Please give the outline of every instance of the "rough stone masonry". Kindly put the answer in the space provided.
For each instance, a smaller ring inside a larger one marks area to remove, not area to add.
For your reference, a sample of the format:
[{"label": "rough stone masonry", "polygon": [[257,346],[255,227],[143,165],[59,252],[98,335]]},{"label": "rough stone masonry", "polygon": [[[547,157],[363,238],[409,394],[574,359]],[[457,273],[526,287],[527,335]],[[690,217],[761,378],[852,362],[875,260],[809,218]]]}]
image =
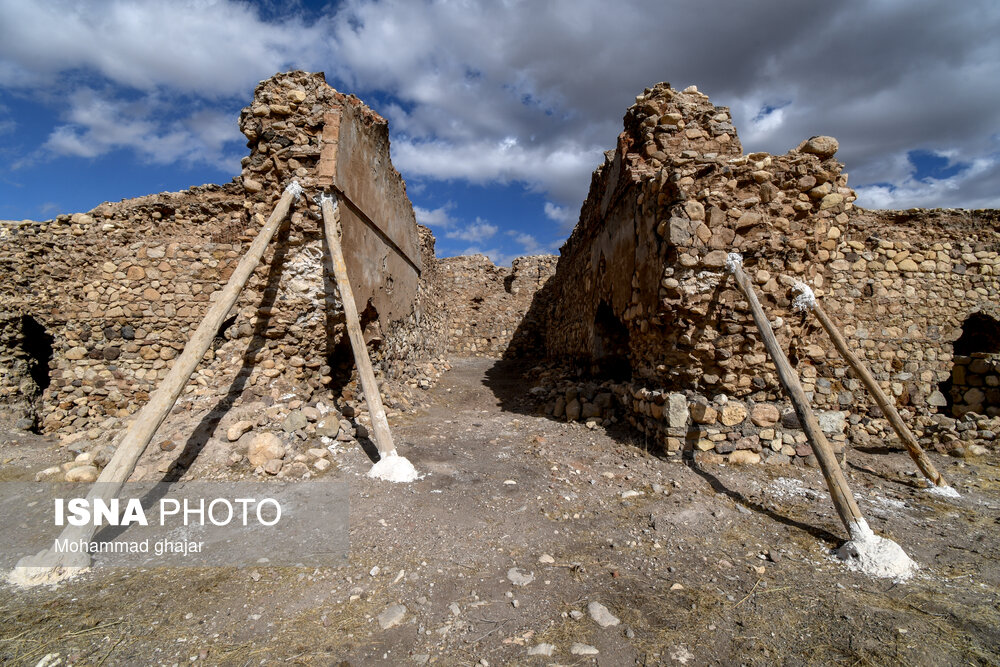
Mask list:
[{"label": "rough stone masonry", "polygon": [[[353,97],[342,95],[328,86],[320,73],[289,72],[262,82],[239,119],[250,149],[239,178],[224,186],[211,185],[101,205],[92,211],[41,222],[5,223],[0,230],[0,402],[8,417],[47,432],[69,434],[118,428],[149,396],[229,276],[286,184],[296,178],[307,190],[219,333],[216,344],[185,390],[189,399],[232,385],[258,397],[359,403],[339,298],[326,264],[319,209],[315,201],[324,177],[357,205],[343,210],[344,245],[370,350],[379,370],[397,385],[432,374],[426,366],[443,352],[443,321],[427,282],[417,279],[423,263],[433,264],[433,236],[417,227],[402,179],[390,163],[387,122]],[[380,218],[400,252],[388,247],[360,216]],[[375,202],[356,173],[371,168],[383,197]],[[337,176],[317,167],[322,156],[332,159]],[[393,385],[387,389],[390,408],[403,398]],[[328,146],[350,150],[349,159]]]},{"label": "rough stone masonry", "polygon": [[[724,270],[727,252],[741,252],[781,344],[789,353],[837,449],[844,447],[848,422],[859,436],[882,434],[886,424],[819,327],[792,309],[792,286],[800,280],[813,288],[888,393],[900,405],[928,419],[939,410],[998,416],[996,366],[986,358],[954,357],[953,343],[971,330],[989,329],[976,337],[994,342],[963,354],[995,355],[1000,309],[1000,237],[997,211],[866,212],[853,207],[855,196],[837,159],[838,141],[822,136],[810,138],[784,155],[744,154],[727,108],[715,106],[694,87],[679,92],[664,82],[644,91],[627,111],[617,145],[595,173],[576,228],[563,248],[555,274],[533,303],[541,331],[525,328],[524,335],[544,338],[547,356],[578,363],[596,378],[611,378],[602,385],[554,391],[547,408],[555,417],[607,416],[607,409],[593,407],[592,400],[613,391],[630,422],[675,454],[694,449],[703,460],[782,463],[812,453],[780,393],[774,367],[766,355],[748,309]],[[954,427],[943,414],[927,427]]]},{"label": "rough stone masonry", "polygon": [[[131,199],[47,221],[3,222],[0,231],[0,417],[75,441],[110,439],[165,374],[286,184],[294,177],[306,187],[306,198],[274,242],[181,400],[189,409],[202,398],[229,391],[283,414],[326,402],[348,415],[363,407],[354,381],[337,293],[327,272],[316,193],[332,186],[355,203],[344,208],[345,247],[370,349],[391,410],[411,405],[410,387],[428,387],[446,354],[545,357],[578,368],[531,393],[547,398],[547,412],[558,419],[604,422],[623,417],[674,456],[691,450],[704,460],[779,463],[809,460],[809,448],[789,413],[748,312],[722,269],[728,250],[743,252],[779,339],[791,355],[837,449],[883,435],[888,428],[820,330],[791,307],[793,282],[808,282],[895,401],[920,420],[918,431],[946,449],[995,433],[998,397],[1000,235],[996,211],[864,211],[856,208],[831,137],[813,137],[783,156],[743,152],[728,111],[692,88],[681,92],[661,83],[643,92],[626,114],[624,132],[596,171],[578,225],[558,257],[519,258],[506,270],[479,256],[436,260],[432,233],[416,224],[402,180],[390,164],[387,122],[359,100],[329,88],[322,75],[288,71],[261,83],[239,119],[250,149],[235,182]],[[356,175],[374,169],[377,191],[365,191]]]}]

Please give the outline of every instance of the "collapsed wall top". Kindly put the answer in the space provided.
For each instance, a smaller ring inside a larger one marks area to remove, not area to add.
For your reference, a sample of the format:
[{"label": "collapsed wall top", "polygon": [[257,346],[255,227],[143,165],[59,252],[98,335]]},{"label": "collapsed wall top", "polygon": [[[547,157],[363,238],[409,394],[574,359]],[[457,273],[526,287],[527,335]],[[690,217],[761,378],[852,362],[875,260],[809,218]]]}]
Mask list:
[{"label": "collapsed wall top", "polygon": [[240,129],[247,136],[250,155],[242,160],[241,181],[249,197],[271,203],[291,179],[299,180],[309,199],[330,188],[339,196],[344,252],[359,312],[372,305],[384,326],[410,313],[421,269],[420,247],[414,213],[402,178],[390,162],[388,122],[353,95],[343,95],[328,85],[323,74],[294,71],[275,75],[256,86],[253,103],[240,112]]},{"label": "collapsed wall top", "polygon": [[[740,299],[734,287],[723,279],[727,252],[744,252],[769,306],[779,306],[778,314],[789,315],[791,280],[803,280],[818,288],[823,286],[823,269],[846,226],[855,196],[835,159],[836,139],[816,136],[780,157],[761,152],[744,155],[727,107],[715,106],[693,87],[680,92],[662,82],[644,91],[624,116],[624,131],[595,174],[577,226],[563,248],[556,276],[547,345],[550,352],[588,358],[596,365],[623,365],[665,387],[685,387],[742,394],[776,385],[772,370],[762,370],[763,352],[738,306]],[[786,344],[789,331],[778,329]]]}]

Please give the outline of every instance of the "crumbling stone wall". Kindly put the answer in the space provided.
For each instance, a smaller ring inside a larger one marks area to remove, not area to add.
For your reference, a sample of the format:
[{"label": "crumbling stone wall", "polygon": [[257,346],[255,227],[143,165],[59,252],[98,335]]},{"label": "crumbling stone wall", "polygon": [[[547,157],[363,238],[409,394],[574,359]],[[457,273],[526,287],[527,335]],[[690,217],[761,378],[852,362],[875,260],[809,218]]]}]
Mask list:
[{"label": "crumbling stone wall", "polygon": [[[516,330],[525,324],[525,319],[536,293],[543,287],[555,271],[556,257],[547,255],[516,258],[510,268],[498,267],[482,254],[441,259],[437,264],[440,305],[446,319],[447,351],[452,354],[494,357],[499,357],[507,352]],[[521,339],[520,344],[527,346],[528,342]]]},{"label": "crumbling stone wall", "polygon": [[[333,91],[320,76],[293,71],[262,82],[240,121],[252,148],[239,179],[225,186],[206,186],[101,205],[89,213],[0,226],[0,300],[10,315],[3,318],[4,351],[0,355],[0,404],[20,406],[25,373],[17,370],[9,323],[29,315],[53,337],[48,386],[35,406],[41,428],[48,432],[97,434],[124,426],[124,420],[145,402],[204,315],[216,291],[224,285],[287,183],[296,178],[307,188],[219,332],[216,343],[185,389],[182,403],[233,389],[281,402],[324,399],[333,404],[363,404],[350,370],[353,365],[338,295],[326,263],[316,175],[321,149],[322,118],[332,105],[346,105],[376,132],[387,137],[385,122],[355,99]],[[397,286],[396,297],[409,299],[406,307],[373,312],[367,297],[359,304],[374,364],[387,380],[385,401],[390,408],[409,405],[404,384],[429,377],[444,349],[443,324],[432,282],[414,281]],[[433,237],[412,227],[418,258],[433,257]],[[387,139],[381,167],[399,179],[389,160]],[[36,415],[22,406],[16,409],[31,419]]]},{"label": "crumbling stone wall", "polygon": [[831,137],[813,137],[781,157],[758,152],[744,156],[726,108],[714,106],[693,87],[682,92],[660,83],[639,96],[626,114],[624,131],[595,174],[577,226],[563,249],[546,301],[546,348],[549,356],[571,360],[599,376],[615,375],[615,391],[628,419],[672,453],[694,448],[705,458],[781,462],[810,453],[782,398],[777,378],[743,299],[723,268],[729,251],[741,252],[780,343],[788,352],[836,445],[843,443],[847,422],[857,431],[883,428],[857,380],[852,378],[821,330],[792,308],[793,284],[802,281],[814,289],[883,386],[899,404],[926,413],[945,403],[937,386],[951,375],[952,346],[968,313],[997,304],[1000,242],[995,212],[935,211],[870,213],[856,209],[843,166],[833,158],[839,145]]}]

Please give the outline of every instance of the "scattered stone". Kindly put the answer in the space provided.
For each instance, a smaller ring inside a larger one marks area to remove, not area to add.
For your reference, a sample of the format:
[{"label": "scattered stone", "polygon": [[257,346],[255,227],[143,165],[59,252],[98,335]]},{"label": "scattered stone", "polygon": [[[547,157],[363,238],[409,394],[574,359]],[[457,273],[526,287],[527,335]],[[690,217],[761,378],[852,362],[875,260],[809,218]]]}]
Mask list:
[{"label": "scattered stone", "polygon": [[334,413],[322,417],[317,423],[315,427],[315,435],[322,437],[337,438],[340,433],[341,428],[340,423],[339,416]]},{"label": "scattered stone", "polygon": [[377,621],[381,629],[385,630],[398,625],[403,621],[407,612],[406,605],[398,604],[389,607],[377,616]]},{"label": "scattered stone", "polygon": [[263,432],[255,435],[248,446],[248,451],[247,455],[250,465],[254,467],[263,466],[271,460],[284,458],[284,447],[278,437],[272,433],[268,432]]},{"label": "scattered stone", "polygon": [[572,644],[570,651],[572,655],[598,655],[599,653],[598,649],[591,645],[584,644],[579,642],[576,642]]},{"label": "scattered stone", "polygon": [[291,410],[282,423],[282,429],[287,433],[291,433],[305,428],[308,423],[308,420],[302,412],[298,410]]},{"label": "scattered stone", "polygon": [[250,431],[254,426],[253,422],[242,420],[240,420],[230,426],[227,430],[227,439],[231,442],[235,442],[246,433]]},{"label": "scattered stone", "polygon": [[87,465],[71,468],[65,475],[66,482],[95,482],[99,475],[99,471],[95,466]]},{"label": "scattered stone", "polygon": [[535,577],[533,572],[528,573],[515,567],[509,569],[507,572],[507,578],[516,586],[524,586],[529,584],[534,581]]},{"label": "scattered stone", "polygon": [[750,450],[736,450],[729,454],[728,463],[739,465],[748,464],[758,464],[761,460],[761,455]]},{"label": "scattered stone", "polygon": [[532,647],[527,650],[527,655],[532,656],[538,655],[543,656],[552,656],[556,648],[553,644],[545,643],[541,643]]},{"label": "scattered stone", "polygon": [[614,616],[603,604],[593,601],[588,604],[588,611],[592,620],[602,627],[617,626],[621,620]]}]

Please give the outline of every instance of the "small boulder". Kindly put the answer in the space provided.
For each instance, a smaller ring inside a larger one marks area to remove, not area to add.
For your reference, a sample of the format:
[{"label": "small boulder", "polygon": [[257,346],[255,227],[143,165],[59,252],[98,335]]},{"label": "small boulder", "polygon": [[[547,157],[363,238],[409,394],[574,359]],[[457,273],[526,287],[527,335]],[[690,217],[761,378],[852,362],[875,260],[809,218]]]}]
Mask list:
[{"label": "small boulder", "polygon": [[92,482],[96,481],[99,475],[99,470],[94,466],[86,465],[73,468],[66,473],[65,478],[67,482]]},{"label": "small boulder", "polygon": [[244,420],[240,420],[231,425],[227,430],[227,439],[231,442],[237,441],[244,434],[253,428],[253,422]]},{"label": "small boulder", "polygon": [[761,403],[754,406],[750,415],[751,421],[754,425],[761,427],[770,427],[775,425],[780,418],[780,413],[777,407],[772,404]]},{"label": "small boulder", "polygon": [[398,625],[403,621],[408,610],[404,604],[394,605],[389,607],[377,616],[377,621],[381,629],[388,629]]},{"label": "small boulder", "polygon": [[602,627],[616,626],[620,623],[620,619],[615,616],[602,604],[596,601],[588,603],[588,611],[591,617],[596,623]]},{"label": "small boulder", "polygon": [[826,159],[831,157],[839,150],[839,143],[834,137],[826,136],[813,136],[801,145],[800,150],[805,153],[817,155],[821,159]]},{"label": "small boulder", "polygon": [[270,460],[283,458],[284,454],[284,447],[281,442],[275,434],[268,432],[256,434],[249,445],[247,454],[250,464],[255,467],[264,465]]}]

